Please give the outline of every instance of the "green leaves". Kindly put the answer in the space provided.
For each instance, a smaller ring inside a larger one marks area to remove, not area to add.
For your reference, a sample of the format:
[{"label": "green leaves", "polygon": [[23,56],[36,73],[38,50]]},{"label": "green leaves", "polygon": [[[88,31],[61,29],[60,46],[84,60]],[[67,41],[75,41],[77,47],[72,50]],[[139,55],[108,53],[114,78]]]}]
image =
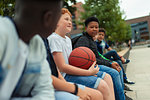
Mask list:
[{"label": "green leaves", "polygon": [[15,0],[1,0],[0,3],[0,15],[4,16],[8,16],[13,17],[14,15],[14,10]]},{"label": "green leaves", "polygon": [[83,7],[85,11],[84,13],[81,13],[81,19],[84,20],[89,17],[92,16],[96,16],[100,21],[100,27],[102,27],[106,29],[107,33],[106,33],[108,38],[106,39],[109,40],[116,42],[122,42],[127,40],[130,39],[131,35],[131,31],[130,26],[127,25],[125,21],[122,17],[122,15],[125,13],[120,10],[119,1],[117,0],[85,0],[85,5],[84,3]]}]

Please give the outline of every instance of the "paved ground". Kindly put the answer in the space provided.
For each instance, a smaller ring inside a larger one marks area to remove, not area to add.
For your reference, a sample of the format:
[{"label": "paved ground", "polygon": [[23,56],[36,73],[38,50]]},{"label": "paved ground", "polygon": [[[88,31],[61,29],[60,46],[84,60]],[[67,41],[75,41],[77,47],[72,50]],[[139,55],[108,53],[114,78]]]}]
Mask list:
[{"label": "paved ground", "polygon": [[126,71],[127,75],[129,79],[134,81],[137,83],[134,85],[127,85],[132,89],[134,90],[131,92],[127,92],[127,94],[128,96],[133,98],[133,100],[150,100],[150,46],[148,49],[147,45],[143,46],[139,46],[133,47],[133,48],[130,52],[129,58],[131,61],[128,65]]}]

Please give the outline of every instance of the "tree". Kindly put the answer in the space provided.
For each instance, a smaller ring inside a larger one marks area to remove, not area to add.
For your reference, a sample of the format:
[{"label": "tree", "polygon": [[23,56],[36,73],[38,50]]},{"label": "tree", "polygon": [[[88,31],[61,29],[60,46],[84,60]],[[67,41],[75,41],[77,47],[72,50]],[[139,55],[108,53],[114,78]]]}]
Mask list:
[{"label": "tree", "polygon": [[75,14],[73,13],[75,12],[76,8],[69,5],[68,2],[70,2],[74,4],[76,4],[76,0],[64,0],[64,7],[68,9],[71,13],[71,14]]},{"label": "tree", "polygon": [[13,17],[14,16],[14,12],[15,0],[1,0],[0,3],[0,15],[5,16],[9,16]]},{"label": "tree", "polygon": [[124,13],[124,12],[120,10],[119,1],[117,0],[85,0],[85,4],[83,4],[83,9],[84,7],[85,12],[81,13],[81,19],[83,19],[83,20],[91,16],[95,16],[96,17],[100,20],[100,27],[102,27],[106,29],[107,39],[108,40],[115,42],[121,42],[126,40],[130,38],[130,31],[131,33],[130,25],[129,27],[127,23],[126,25],[125,18],[122,18],[122,16]]},{"label": "tree", "polygon": [[[0,15],[4,16],[8,16],[13,17],[14,16],[14,12],[15,8],[14,10],[15,4],[15,0],[1,0],[0,3]],[[68,4],[69,1],[74,4],[76,4],[76,0],[64,0],[64,4],[63,2],[64,5],[62,6],[66,8],[70,10],[69,11],[73,14],[75,12],[76,8],[73,7]]]}]

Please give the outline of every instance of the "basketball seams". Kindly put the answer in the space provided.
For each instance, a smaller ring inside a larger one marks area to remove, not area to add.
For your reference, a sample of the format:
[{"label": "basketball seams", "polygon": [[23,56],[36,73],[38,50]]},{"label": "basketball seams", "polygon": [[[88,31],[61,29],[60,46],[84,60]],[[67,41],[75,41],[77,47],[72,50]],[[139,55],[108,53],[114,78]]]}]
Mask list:
[{"label": "basketball seams", "polygon": [[69,56],[71,57],[80,58],[90,61],[94,62],[94,61],[89,59],[77,56]]},{"label": "basketball seams", "polygon": [[[94,61],[90,60],[90,56],[87,51],[86,52],[83,48],[79,47],[78,49],[80,49],[84,51],[88,56],[88,59],[85,60],[88,60],[88,62],[85,64],[79,67],[82,67],[88,63],[89,63],[89,61],[92,62]],[[82,58],[84,59],[86,58]],[[89,48],[88,47],[88,49],[89,49]],[[77,58],[78,58],[78,57],[77,56]],[[90,66],[91,66],[91,65],[90,64]]]},{"label": "basketball seams", "polygon": [[79,47],[78,49],[80,49],[84,51],[88,56],[89,60],[90,58],[89,54],[84,50],[84,49]]},{"label": "basketball seams", "polygon": [[93,52],[94,51],[90,51],[92,50],[86,47],[79,47],[77,48],[75,49],[77,50],[72,50],[74,51],[70,54],[69,58],[69,62],[71,65],[85,69],[87,69],[92,65],[95,60],[94,56],[95,58],[95,56]]}]

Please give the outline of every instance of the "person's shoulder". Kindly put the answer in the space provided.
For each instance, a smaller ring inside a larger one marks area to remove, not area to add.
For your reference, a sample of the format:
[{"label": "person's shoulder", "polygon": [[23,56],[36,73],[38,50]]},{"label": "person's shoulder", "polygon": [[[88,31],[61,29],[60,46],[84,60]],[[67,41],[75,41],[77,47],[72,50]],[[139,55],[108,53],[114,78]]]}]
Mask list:
[{"label": "person's shoulder", "polygon": [[54,40],[59,40],[60,38],[58,34],[54,33],[53,33],[47,38],[49,41]]},{"label": "person's shoulder", "polygon": [[10,18],[6,17],[4,17],[0,16],[0,41],[4,41],[2,42],[7,41],[11,41],[10,44],[11,42],[14,43],[14,41],[18,40],[18,37],[17,32],[15,26],[11,20]]},{"label": "person's shoulder", "polygon": [[10,21],[7,17],[4,17],[0,16],[0,35],[5,35],[9,32],[11,27],[10,26],[11,22]]},{"label": "person's shoulder", "polygon": [[32,55],[32,53],[35,54],[39,55],[40,54],[41,56],[41,53],[43,57],[43,55],[46,56],[46,51],[44,43],[42,39],[39,35],[35,35],[30,41],[29,46],[29,50],[31,51],[29,51]]},{"label": "person's shoulder", "polygon": [[83,40],[88,40],[88,37],[84,35],[83,35],[78,39]]}]

